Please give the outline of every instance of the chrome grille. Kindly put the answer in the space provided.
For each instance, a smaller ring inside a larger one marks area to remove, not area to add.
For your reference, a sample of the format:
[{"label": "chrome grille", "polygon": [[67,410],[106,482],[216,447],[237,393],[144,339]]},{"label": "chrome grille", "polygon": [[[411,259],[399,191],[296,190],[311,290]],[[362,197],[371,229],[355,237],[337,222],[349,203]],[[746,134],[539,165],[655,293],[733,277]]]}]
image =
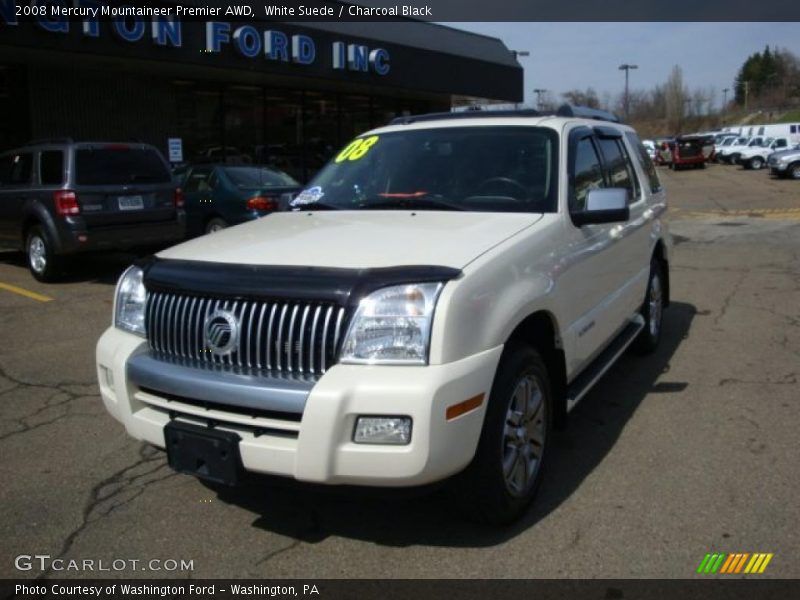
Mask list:
[{"label": "chrome grille", "polygon": [[[333,364],[345,321],[345,308],[322,302],[274,301],[249,300],[243,299],[227,300],[208,297],[148,291],[147,296],[145,318],[148,342],[151,349],[157,354],[199,361],[204,363],[236,366],[244,369],[263,370],[302,375],[320,375]],[[207,317],[219,308],[233,314],[239,322],[240,332],[238,344],[230,354],[221,357],[212,353],[205,347],[204,326]]]}]

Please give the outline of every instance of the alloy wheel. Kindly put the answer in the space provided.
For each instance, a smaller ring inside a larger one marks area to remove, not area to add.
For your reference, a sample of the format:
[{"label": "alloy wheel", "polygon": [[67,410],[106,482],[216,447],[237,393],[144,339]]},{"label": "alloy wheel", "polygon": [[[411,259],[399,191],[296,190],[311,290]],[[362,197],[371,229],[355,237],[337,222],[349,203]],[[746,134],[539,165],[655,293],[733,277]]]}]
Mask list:
[{"label": "alloy wheel", "polygon": [[32,269],[37,273],[43,273],[47,266],[47,254],[45,242],[39,235],[32,235],[29,241],[28,248],[29,263]]},{"label": "alloy wheel", "polygon": [[536,480],[540,467],[544,449],[547,419],[545,398],[540,383],[535,376],[527,374],[518,382],[509,400],[503,438],[503,473],[507,490],[513,497],[521,497],[528,493]]}]

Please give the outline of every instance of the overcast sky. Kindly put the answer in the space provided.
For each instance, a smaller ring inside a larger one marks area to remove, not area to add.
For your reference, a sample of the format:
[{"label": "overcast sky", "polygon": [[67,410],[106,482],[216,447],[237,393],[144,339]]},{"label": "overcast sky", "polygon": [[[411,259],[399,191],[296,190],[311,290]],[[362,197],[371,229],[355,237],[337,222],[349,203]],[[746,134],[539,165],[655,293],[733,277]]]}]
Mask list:
[{"label": "overcast sky", "polygon": [[556,94],[572,89],[592,87],[601,95],[606,91],[615,96],[624,88],[624,72],[617,69],[621,63],[637,64],[639,68],[630,73],[630,89],[648,89],[666,80],[674,64],[682,66],[685,81],[690,88],[714,86],[718,103],[722,102],[722,89],[732,87],[736,72],[748,55],[764,49],[765,45],[780,46],[800,55],[800,28],[797,23],[510,23],[471,22],[447,24],[458,28],[500,38],[509,49],[530,51],[531,56],[518,58],[525,71],[525,102],[533,103],[533,88],[545,88]]}]

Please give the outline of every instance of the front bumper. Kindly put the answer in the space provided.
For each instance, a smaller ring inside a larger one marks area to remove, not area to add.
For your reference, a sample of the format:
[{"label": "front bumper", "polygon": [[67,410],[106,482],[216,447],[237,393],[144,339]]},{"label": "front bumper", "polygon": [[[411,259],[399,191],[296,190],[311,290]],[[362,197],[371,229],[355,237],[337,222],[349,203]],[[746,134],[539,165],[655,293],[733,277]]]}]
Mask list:
[{"label": "front bumper", "polygon": [[[175,379],[167,374],[162,382],[146,381],[168,391],[162,392],[133,382],[142,375],[129,376],[130,359],[149,353],[145,340],[112,327],[103,334],[97,345],[97,365],[101,396],[108,411],[125,426],[130,436],[164,448],[164,427],[172,419],[209,423],[222,430],[234,431],[240,435],[239,449],[244,470],[284,476],[307,482],[397,487],[422,485],[441,480],[463,469],[470,462],[476,450],[488,397],[502,348],[497,347],[449,364],[419,367],[335,365],[304,391],[296,386],[292,398],[283,396],[285,412],[276,411],[266,388],[264,411],[252,406],[252,392],[246,407],[207,401],[199,385],[194,399],[174,394]],[[406,446],[356,444],[351,440],[358,415],[401,415],[413,418],[411,442]],[[484,400],[478,408],[449,421],[444,417],[447,407],[482,394]],[[219,372],[221,381],[232,374]],[[292,404],[303,412],[292,414]]]}]

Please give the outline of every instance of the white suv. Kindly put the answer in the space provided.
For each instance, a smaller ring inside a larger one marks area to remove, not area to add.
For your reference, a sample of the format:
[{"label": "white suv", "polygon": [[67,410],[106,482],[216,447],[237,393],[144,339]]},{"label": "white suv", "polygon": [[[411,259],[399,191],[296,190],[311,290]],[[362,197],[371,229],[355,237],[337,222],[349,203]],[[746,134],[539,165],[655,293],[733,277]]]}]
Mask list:
[{"label": "white suv", "polygon": [[563,106],[556,114],[477,112],[405,117],[358,137],[338,154],[295,201],[294,209],[181,244],[127,270],[117,286],[113,322],[97,346],[98,376],[104,404],[133,437],[166,449],[172,468],[229,485],[245,471],[275,474],[309,482],[379,486],[414,486],[449,479],[467,512],[488,522],[503,523],[520,517],[533,497],[548,459],[552,430],[631,343],[641,352],[654,351],[661,335],[662,310],[668,303],[670,238],[664,216],[666,200],[653,165],[634,130],[597,111]]}]

